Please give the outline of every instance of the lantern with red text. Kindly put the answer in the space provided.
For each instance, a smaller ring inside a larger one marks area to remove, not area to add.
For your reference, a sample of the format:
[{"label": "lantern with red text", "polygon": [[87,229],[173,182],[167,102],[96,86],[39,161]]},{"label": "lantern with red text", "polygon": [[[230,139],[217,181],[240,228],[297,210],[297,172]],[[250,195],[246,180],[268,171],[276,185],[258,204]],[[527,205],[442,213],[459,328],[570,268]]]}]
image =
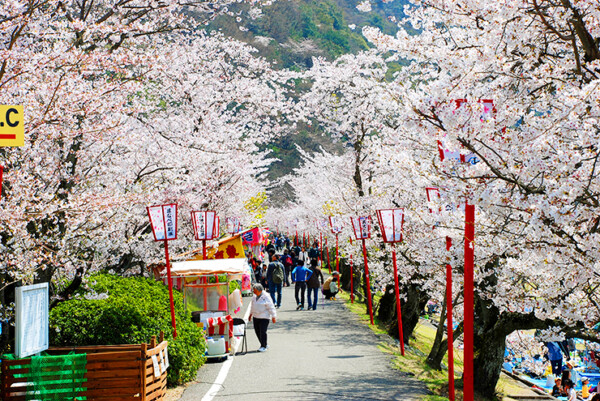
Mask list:
[{"label": "lantern with red text", "polygon": [[377,215],[384,242],[392,244],[393,267],[395,286],[395,291],[397,310],[397,320],[399,335],[399,340],[401,348],[401,355],[405,355],[402,323],[401,306],[399,291],[399,285],[397,263],[396,256],[395,243],[402,241],[402,235],[404,219],[404,209],[384,209],[382,210],[377,210]]},{"label": "lantern with red text", "polygon": [[173,338],[177,337],[173,294],[169,255],[168,248],[168,241],[171,240],[177,239],[177,204],[166,204],[147,207],[147,211],[150,221],[155,241],[164,241],[165,247],[165,253],[169,293],[172,325],[173,329]]},{"label": "lantern with red text", "polygon": [[352,217],[351,219],[356,240],[360,240],[369,239],[371,235],[371,216],[360,216],[358,217]]},{"label": "lantern with red text", "polygon": [[367,292],[368,308],[371,325],[374,324],[370,283],[370,278],[368,266],[368,260],[366,246],[366,239],[369,239],[371,235],[370,231],[371,229],[371,216],[360,216],[358,217],[352,217],[351,219],[355,236],[357,240],[362,240],[363,256],[364,260],[366,288]]},{"label": "lantern with red text", "polygon": [[193,211],[191,212],[194,231],[195,239],[204,241],[207,240],[211,240],[215,239],[215,235],[216,231],[215,228],[217,221],[216,212],[212,211]]}]

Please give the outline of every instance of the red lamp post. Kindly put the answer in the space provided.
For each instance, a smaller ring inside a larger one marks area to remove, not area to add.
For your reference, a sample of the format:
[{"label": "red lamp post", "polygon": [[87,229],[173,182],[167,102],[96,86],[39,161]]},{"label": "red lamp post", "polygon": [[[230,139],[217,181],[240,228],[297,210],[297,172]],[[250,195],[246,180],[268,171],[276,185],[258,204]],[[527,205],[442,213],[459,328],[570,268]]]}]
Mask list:
[{"label": "red lamp post", "polygon": [[404,219],[404,209],[385,209],[376,211],[384,242],[392,244],[393,266],[394,271],[395,287],[399,337],[402,357],[405,355],[403,335],[401,308],[399,289],[398,275],[395,244],[402,241],[402,235]]},{"label": "red lamp post", "polygon": [[216,212],[214,211],[192,211],[191,214],[195,238],[197,240],[202,241],[203,247],[203,260],[207,260],[206,243],[207,240],[214,240],[216,237],[216,231],[218,228]]},{"label": "red lamp post", "polygon": [[368,260],[366,246],[366,239],[370,238],[371,219],[370,216],[361,216],[359,217],[352,217],[351,219],[354,231],[355,236],[357,240],[362,240],[363,250],[364,263],[365,267],[365,276],[368,302],[368,306],[370,318],[371,325],[374,325],[372,305],[369,271],[368,268]]},{"label": "red lamp post", "polygon": [[[452,288],[453,284],[452,267],[449,263],[446,263],[446,299],[447,319],[448,371],[449,393],[449,400],[454,401],[455,397],[454,370],[454,358],[453,335],[453,309]],[[430,214],[439,215],[442,211],[444,209],[440,201],[441,197],[439,189],[434,187],[427,187],[426,189],[427,201],[431,204],[439,203],[435,208],[429,208]],[[450,251],[452,243],[452,238],[446,235],[446,251]]]},{"label": "red lamp post", "polygon": [[173,331],[173,338],[177,337],[175,316],[172,283],[168,245],[168,241],[177,239],[177,204],[166,204],[164,205],[160,205],[147,207],[147,212],[150,220],[155,241],[164,241],[168,283],[170,302],[171,316]]},{"label": "red lamp post", "polygon": [[329,219],[331,229],[332,233],[336,236],[336,270],[339,274],[339,234],[342,232],[343,228],[343,224],[341,218],[332,216],[330,216]]}]

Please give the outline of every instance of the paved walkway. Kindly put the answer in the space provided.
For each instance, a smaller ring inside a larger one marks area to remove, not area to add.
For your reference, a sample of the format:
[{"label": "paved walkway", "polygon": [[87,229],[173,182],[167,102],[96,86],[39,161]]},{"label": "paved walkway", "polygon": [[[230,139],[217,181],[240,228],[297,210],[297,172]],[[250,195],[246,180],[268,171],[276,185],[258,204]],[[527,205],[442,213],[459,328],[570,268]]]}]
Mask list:
[{"label": "paved walkway", "polygon": [[[378,337],[358,321],[357,317],[345,308],[342,301],[319,301],[318,311],[296,311],[293,288],[284,288],[282,306],[278,311],[278,323],[270,324],[268,333],[270,349],[264,353],[255,352],[259,346],[252,325],[248,325],[248,340],[249,352],[245,355],[235,355],[229,372],[214,400],[400,400],[404,401],[419,400],[426,392],[425,386],[414,378],[404,377],[390,367],[390,356],[383,353],[377,348]],[[187,388],[180,400],[201,400],[218,376],[223,363],[208,363],[199,371],[197,382]],[[250,298],[244,298],[245,305],[249,304]]]}]

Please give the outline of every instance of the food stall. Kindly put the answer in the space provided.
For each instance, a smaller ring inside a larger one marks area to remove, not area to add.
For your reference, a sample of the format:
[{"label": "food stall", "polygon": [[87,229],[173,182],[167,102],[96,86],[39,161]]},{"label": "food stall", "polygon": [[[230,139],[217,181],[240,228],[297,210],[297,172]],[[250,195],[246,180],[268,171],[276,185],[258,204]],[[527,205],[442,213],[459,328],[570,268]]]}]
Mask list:
[{"label": "food stall", "polygon": [[230,283],[235,280],[242,280],[242,276],[247,272],[248,264],[245,258],[193,260],[172,263],[171,278],[181,285],[186,307],[192,314],[192,319],[205,330],[207,342],[207,358],[225,359],[230,352],[233,333],[232,317],[241,310],[241,289],[236,289],[230,293]]}]

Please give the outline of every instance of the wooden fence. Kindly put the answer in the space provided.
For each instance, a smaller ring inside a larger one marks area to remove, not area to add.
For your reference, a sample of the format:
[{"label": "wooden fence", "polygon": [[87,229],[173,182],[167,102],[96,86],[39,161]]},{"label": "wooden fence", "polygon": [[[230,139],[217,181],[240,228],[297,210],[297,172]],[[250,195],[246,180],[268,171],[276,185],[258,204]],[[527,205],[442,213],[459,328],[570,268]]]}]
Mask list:
[{"label": "wooden fence", "polygon": [[[63,355],[73,352],[86,355],[85,373],[81,384],[56,383],[61,367],[50,367],[41,375],[45,389],[56,395],[62,394],[57,399],[65,400],[142,401],[162,400],[165,394],[167,379],[167,369],[161,369],[161,355],[165,356],[168,343],[164,340],[161,332],[160,344],[156,344],[156,337],[153,337],[150,344],[104,346],[66,347],[53,347],[45,351],[50,355]],[[0,399],[4,401],[25,401],[33,398],[36,387],[29,377],[31,358],[16,360],[2,360],[0,380]],[[156,377],[153,356],[157,357],[160,374]],[[74,395],[70,389],[74,386],[83,388]]]}]

